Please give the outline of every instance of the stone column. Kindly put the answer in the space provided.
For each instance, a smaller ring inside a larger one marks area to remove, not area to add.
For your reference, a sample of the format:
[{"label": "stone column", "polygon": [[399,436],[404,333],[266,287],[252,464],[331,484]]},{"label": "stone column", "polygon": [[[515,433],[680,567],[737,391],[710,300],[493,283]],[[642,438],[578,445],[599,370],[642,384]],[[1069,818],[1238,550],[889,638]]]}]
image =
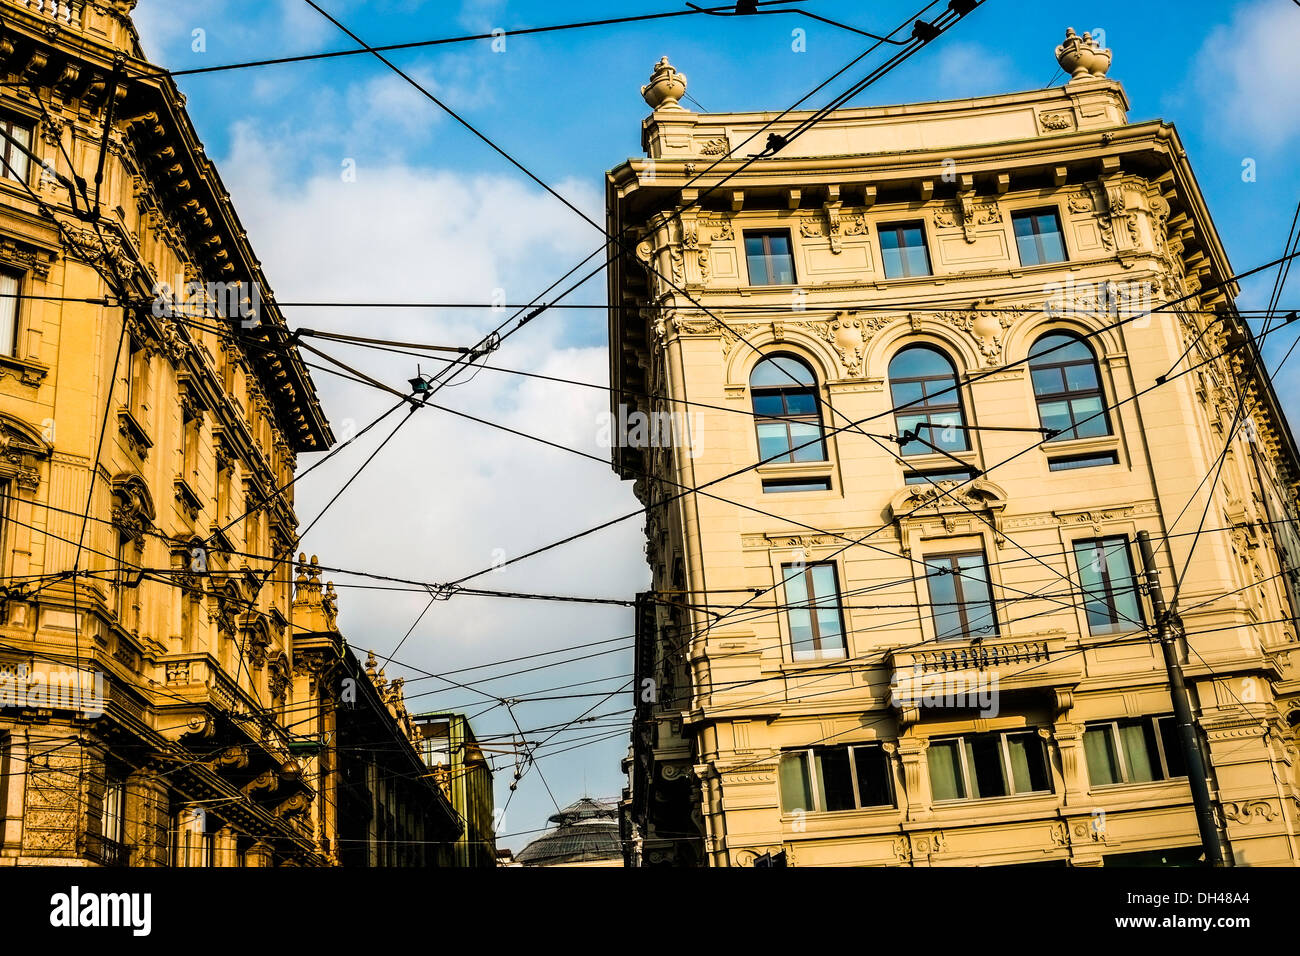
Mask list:
[{"label": "stone column", "polygon": [[270,846],[259,841],[244,852],[244,866],[252,868],[273,867],[273,853]]},{"label": "stone column", "polygon": [[235,831],[231,826],[227,825],[219,829],[215,834],[213,840],[213,867],[235,868],[239,866],[239,859],[237,847],[237,837]]},{"label": "stone column", "polygon": [[154,769],[141,769],[127,776],[125,791],[125,841],[129,849],[129,865],[133,867],[159,867],[168,865],[169,802],[167,786]]}]

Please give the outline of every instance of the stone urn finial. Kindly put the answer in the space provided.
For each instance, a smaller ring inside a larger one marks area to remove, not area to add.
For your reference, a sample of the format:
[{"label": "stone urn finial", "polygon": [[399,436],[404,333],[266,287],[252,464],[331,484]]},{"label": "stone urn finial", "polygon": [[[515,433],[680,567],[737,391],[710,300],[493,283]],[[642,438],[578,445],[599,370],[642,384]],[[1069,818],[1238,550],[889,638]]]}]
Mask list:
[{"label": "stone urn finial", "polygon": [[1073,28],[1067,28],[1065,39],[1056,49],[1055,54],[1060,67],[1071,75],[1072,80],[1090,76],[1099,78],[1105,76],[1112,62],[1112,52],[1109,48],[1103,49],[1088,31],[1081,37],[1076,34]]},{"label": "stone urn finial", "polygon": [[670,64],[667,56],[663,56],[657,63],[651,75],[649,84],[641,88],[641,94],[652,110],[669,109],[683,109],[678,100],[685,94],[687,86],[687,78]]}]

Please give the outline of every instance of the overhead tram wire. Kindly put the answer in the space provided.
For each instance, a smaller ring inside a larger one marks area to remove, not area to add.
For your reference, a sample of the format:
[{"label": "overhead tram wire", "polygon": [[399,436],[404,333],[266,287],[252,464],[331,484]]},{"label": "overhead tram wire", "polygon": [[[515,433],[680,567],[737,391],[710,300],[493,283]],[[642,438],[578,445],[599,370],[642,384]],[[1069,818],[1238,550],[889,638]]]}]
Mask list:
[{"label": "overhead tram wire", "polygon": [[[803,97],[792,107],[785,110],[776,117],[765,124],[757,131],[745,140],[728,150],[728,152],[718,159],[709,165],[709,167],[692,178],[690,182],[698,181],[701,176],[705,175],[719,164],[727,159],[737,150],[742,147],[778,121],[809,98],[814,95],[849,69],[866,56],[873,50],[881,44],[878,43],[851,60],[849,64],[842,68],[834,74],[828,80],[824,81]],[[499,332],[511,321],[518,317],[518,313],[514,316],[497,326],[497,329],[485,336],[476,347],[476,351],[487,347],[490,342],[495,338],[498,347],[501,340],[516,331],[517,331],[543,311],[550,307],[545,302],[523,317],[511,332],[506,333],[506,336],[499,336]],[[534,302],[540,299],[557,286],[567,277],[572,275],[580,269],[582,265],[598,255],[609,245],[608,236],[605,245],[597,249],[569,271],[566,275],[557,280],[545,291],[535,298]],[[571,286],[560,295],[560,299],[566,296],[596,275],[610,262],[612,262],[614,257],[611,257],[606,263]],[[721,183],[713,185],[694,201],[698,202],[711,192],[719,187]],[[920,15],[922,15],[938,3],[940,0],[932,0],[920,11]],[[752,157],[741,165],[740,169],[743,169],[762,155]],[[242,515],[236,520],[242,520],[250,514],[256,513],[261,508],[255,508]],[[268,501],[277,498],[283,489],[277,489],[276,493],[272,495]],[[452,372],[451,378],[454,378],[464,367],[462,364],[457,370]],[[904,24],[892,31],[893,34],[899,32],[907,25],[907,21]],[[726,178],[728,179],[736,174],[740,170],[735,170]],[[597,229],[604,233],[604,229],[593,222]],[[291,484],[296,481],[298,476],[296,476],[289,484]],[[378,56],[380,60],[386,62],[382,56]],[[680,208],[675,214],[680,214]],[[578,214],[586,218],[581,212]],[[445,379],[442,384],[447,384]],[[307,0],[309,4],[313,0]],[[958,2],[958,0],[953,0],[953,2]],[[969,4],[964,4],[964,6],[969,6]],[[587,221],[592,222],[589,218]]]},{"label": "overhead tram wire", "polygon": [[[516,160],[508,153],[466,121],[458,114],[445,105],[435,96],[408,75],[398,68],[378,52],[374,52],[372,47],[371,51],[378,59],[442,109],[450,116],[499,154],[518,169],[548,192],[549,192],[576,213],[581,218],[589,223],[606,237],[606,244],[604,245],[590,256],[584,262],[597,255],[604,249],[608,248],[608,244],[613,241],[617,241],[617,244],[621,247],[625,247],[626,244],[612,236],[598,223],[589,217],[569,201]],[[325,11],[313,0],[304,0],[312,7],[328,19],[341,30],[349,35],[354,41],[365,45],[363,41],[339,21]],[[465,368],[462,365],[455,368],[447,378],[443,378],[435,389],[425,393],[424,399],[427,404],[428,400],[438,389],[447,385]],[[482,340],[481,345],[486,346],[495,339],[495,347],[499,347],[503,337],[499,336],[500,331],[509,321],[500,325],[491,333]],[[511,332],[507,332],[506,337],[520,329],[544,310],[544,305],[527,314],[515,327]],[[577,288],[587,281],[588,281],[605,268],[606,263],[589,273],[576,283],[569,288],[564,294],[565,295]],[[573,270],[570,270],[570,275],[582,266],[580,262],[579,266],[575,266]],[[931,3],[927,7],[923,8],[923,12],[935,4]],[[727,156],[731,155],[732,151],[728,150]],[[409,414],[403,422],[410,419]],[[621,249],[622,252],[626,252],[626,247]],[[552,284],[552,289],[558,282]],[[686,298],[691,298],[688,294]],[[443,371],[450,371],[451,367],[449,369]],[[923,41],[922,44],[929,41]],[[717,321],[721,322],[721,318]]]},{"label": "overhead tram wire", "polygon": [[[565,31],[630,24],[718,13],[734,9],[734,2],[721,6],[687,9],[575,22],[530,28],[501,29],[488,33],[439,38],[335,51],[328,51],[230,63],[207,67],[168,70],[146,65],[153,72],[141,71],[136,78],[143,79],[170,77],[195,76],[269,66],[318,61],[363,55],[375,51],[388,53],[480,41],[492,41],[504,38],[541,35]],[[853,27],[795,9],[758,11],[765,14],[802,14],[848,31],[871,36]],[[803,3],[809,0],[756,0],[759,7]]]},{"label": "overhead tram wire", "polygon": [[[644,509],[638,509],[507,560],[506,564],[512,564],[538,555],[632,518],[644,515]],[[1114,322],[1082,334],[1083,339],[1093,338],[1105,331],[1121,327],[1129,323],[1176,306],[1201,293],[1197,292],[1178,297],[1149,310],[1118,319]],[[966,379],[962,384],[967,386],[990,376],[1015,368],[1028,362],[1026,356],[983,371]],[[1222,280],[1206,288],[1214,288],[1223,286],[1266,270],[1300,254],[1271,261]],[[882,411],[858,420],[855,424],[860,425],[893,415],[915,403],[911,402]],[[696,490],[712,486],[758,466],[761,461],[696,486]],[[451,584],[460,584],[488,573],[503,565],[495,565],[457,578]],[[847,430],[847,426],[838,426],[827,431],[823,437],[830,437]],[[959,490],[969,484],[974,478],[958,483],[948,494]],[[662,504],[667,503],[690,492],[681,492],[669,496]],[[934,394],[950,393],[960,386],[955,385]],[[1179,376],[1188,374],[1197,367],[1180,371]]]},{"label": "overhead tram wire", "polygon": [[[603,235],[608,243],[616,244],[619,255],[630,251],[622,236],[615,236],[525,166],[426,88],[382,55],[370,48],[377,59],[441,109],[456,122]],[[874,72],[864,81],[855,84],[854,90],[859,91],[947,30],[951,25],[980,4],[983,0],[951,0],[948,11],[936,18],[933,24],[926,25],[926,31],[921,31],[922,21],[917,20],[912,39],[916,41],[916,45],[904,50]],[[787,144],[793,136],[779,137],[772,133],[764,150],[748,160],[738,169],[722,180],[723,183],[755,161],[779,150],[775,143]],[[360,45],[366,45],[364,41],[313,0],[304,1]],[[667,277],[655,270],[661,280],[686,298],[694,305],[713,317],[725,327],[725,323]],[[795,135],[799,135],[825,114],[823,110],[806,119]],[[516,330],[536,316],[545,306],[523,318]],[[958,8],[962,11],[941,25],[947,14]],[[935,5],[936,0],[926,6],[923,11]],[[717,188],[720,183],[714,185],[706,194]]]}]

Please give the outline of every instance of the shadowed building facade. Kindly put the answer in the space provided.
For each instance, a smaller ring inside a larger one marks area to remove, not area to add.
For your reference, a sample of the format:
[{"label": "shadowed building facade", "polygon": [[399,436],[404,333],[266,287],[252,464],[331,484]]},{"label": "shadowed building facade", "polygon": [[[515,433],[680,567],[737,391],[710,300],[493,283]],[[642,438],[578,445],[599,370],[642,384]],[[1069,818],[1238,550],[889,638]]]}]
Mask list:
[{"label": "shadowed building facade", "polygon": [[1106,76],[1112,54],[1070,31],[1056,56],[1070,78],[1064,87],[962,100],[833,111],[771,155],[750,163],[772,132],[787,136],[808,114],[699,114],[680,107],[686,79],[662,60],[642,93],[654,111],[642,124],[645,154],[607,174],[608,229],[636,246],[609,269],[612,404],[628,422],[690,411],[687,441],[653,441],[654,429],[622,435],[612,461],[644,504],[653,589],[638,601],[635,720],[622,819],[629,860],[644,865],[1088,865],[1196,862],[1200,841],[1137,538],[1147,531],[1166,596],[1176,596],[1177,656],[1188,682],[1218,827],[1237,865],[1292,865],[1298,858],[1296,754],[1296,448],[1248,328],[1231,304],[1238,288],[1174,126],[1159,120],[1130,122],[1124,89]]}]

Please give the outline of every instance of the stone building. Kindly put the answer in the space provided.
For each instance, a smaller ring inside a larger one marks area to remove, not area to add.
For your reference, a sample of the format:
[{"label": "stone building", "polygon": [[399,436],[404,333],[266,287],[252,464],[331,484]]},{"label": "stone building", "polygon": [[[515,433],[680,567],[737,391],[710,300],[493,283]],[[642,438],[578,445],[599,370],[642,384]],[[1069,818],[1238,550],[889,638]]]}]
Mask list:
[{"label": "stone building", "polygon": [[297,523],[290,482],[300,453],[326,450],[333,440],[312,383],[219,176],[196,135],[175,84],[147,63],[129,16],[135,0],[0,0],[0,502],[0,865],[68,863],[123,865],[308,865],[334,862],[335,815],[322,796],[332,757],[322,757],[315,729],[328,715],[341,638],[326,620],[333,595],[291,595]]},{"label": "stone building", "polygon": [[[679,105],[686,79],[662,60],[645,89],[644,153],[607,174],[608,229],[636,246],[609,269],[612,403],[630,426],[615,442],[613,464],[645,503],[653,589],[638,602],[637,711],[622,812],[629,857],[646,865],[1063,865],[1196,862],[1202,851],[1150,598],[1140,583],[1139,531],[1150,533],[1165,595],[1176,598],[1177,657],[1187,678],[1219,830],[1236,865],[1294,864],[1300,804],[1296,775],[1297,451],[1251,334],[1232,304],[1238,286],[1174,126],[1159,120],[1130,122],[1124,89],[1106,76],[1112,54],[1071,31],[1056,54],[1070,78],[1064,87],[952,101],[837,110],[791,138],[804,113],[699,114]],[[746,164],[773,132],[789,140],[774,155]]]},{"label": "stone building", "polygon": [[496,830],[492,769],[466,715],[454,713],[425,713],[412,718],[417,744],[424,763],[431,771],[429,775],[450,802],[462,824],[462,829],[448,853],[447,865],[470,868],[496,867],[497,863]]}]

